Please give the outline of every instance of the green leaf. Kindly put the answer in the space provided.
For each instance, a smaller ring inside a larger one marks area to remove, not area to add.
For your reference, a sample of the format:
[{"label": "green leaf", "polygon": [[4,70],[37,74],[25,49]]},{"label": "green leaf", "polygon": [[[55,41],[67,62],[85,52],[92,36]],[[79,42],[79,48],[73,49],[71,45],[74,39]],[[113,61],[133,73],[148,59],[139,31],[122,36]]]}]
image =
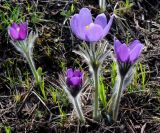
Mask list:
[{"label": "green leaf", "polygon": [[40,66],[37,70],[38,75],[41,76],[42,74],[42,68]]},{"label": "green leaf", "polygon": [[45,90],[44,77],[41,81],[40,86],[41,92],[43,96],[44,99],[47,100],[47,98]]},{"label": "green leaf", "polygon": [[11,133],[11,128],[6,126],[5,127],[5,133]]},{"label": "green leaf", "polygon": [[74,5],[72,3],[70,11],[72,13],[74,13],[75,9]]},{"label": "green leaf", "polygon": [[107,107],[106,94],[105,86],[103,82],[103,78],[101,76],[100,78],[99,91],[99,96],[102,104],[105,109]]}]

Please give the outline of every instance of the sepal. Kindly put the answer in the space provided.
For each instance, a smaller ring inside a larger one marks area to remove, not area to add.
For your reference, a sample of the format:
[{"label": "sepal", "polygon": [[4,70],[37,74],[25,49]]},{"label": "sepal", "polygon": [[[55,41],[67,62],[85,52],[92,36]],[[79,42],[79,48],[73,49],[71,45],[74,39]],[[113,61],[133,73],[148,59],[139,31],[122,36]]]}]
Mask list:
[{"label": "sepal", "polygon": [[24,39],[26,40],[20,41],[14,41],[12,40],[10,41],[11,43],[17,50],[18,51],[24,56],[26,57],[27,55],[32,56],[33,52],[33,48],[34,44],[35,41],[38,36],[38,34],[36,33],[34,33],[31,31],[28,37],[29,38]]},{"label": "sepal", "polygon": [[84,89],[88,87],[89,83],[88,79],[87,78],[83,79],[82,84],[83,85],[79,88],[78,89],[76,92],[73,92],[73,90],[70,90],[73,88],[69,88],[66,82],[66,79],[65,74],[63,74],[59,76],[59,82],[60,86],[64,89],[67,94],[68,94],[69,98],[73,97],[77,97]]},{"label": "sepal", "polygon": [[103,42],[102,41],[100,42],[95,44],[91,43],[89,47],[85,42],[82,48],[82,46],[79,46],[79,51],[77,51],[73,50],[73,52],[79,55],[83,58],[84,58],[85,61],[88,65],[91,73],[93,73],[94,70],[92,69],[96,69],[98,70],[100,66],[101,66],[108,55],[110,55],[111,51],[110,53],[110,48],[107,46],[109,46],[107,41]]},{"label": "sepal", "polygon": [[123,80],[123,87],[122,85],[123,90],[122,91],[126,90],[127,86],[131,83],[134,77],[135,70],[134,66],[131,66],[130,68],[124,77],[122,77],[124,76],[120,74],[120,69],[118,69],[118,64],[116,64],[117,66],[117,78],[113,91],[114,89],[113,94],[118,92],[119,87],[120,85],[120,81]]}]

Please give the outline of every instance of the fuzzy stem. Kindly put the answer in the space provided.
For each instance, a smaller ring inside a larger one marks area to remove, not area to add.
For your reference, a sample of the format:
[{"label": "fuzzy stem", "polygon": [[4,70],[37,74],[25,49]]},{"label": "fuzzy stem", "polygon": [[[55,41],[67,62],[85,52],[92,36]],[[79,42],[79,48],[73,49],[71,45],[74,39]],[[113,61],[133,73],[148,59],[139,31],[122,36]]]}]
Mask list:
[{"label": "fuzzy stem", "polygon": [[39,76],[35,67],[32,57],[28,54],[26,54],[26,58],[30,67],[35,79],[37,84],[39,84]]},{"label": "fuzzy stem", "polygon": [[123,84],[124,78],[122,77],[121,76],[120,83],[117,95],[113,106],[113,120],[116,121],[118,116],[119,108],[120,103],[121,99],[122,92],[123,88]]},{"label": "fuzzy stem", "polygon": [[96,58],[95,44],[90,43],[91,57],[92,57],[91,61],[92,59],[92,63],[91,67],[92,65],[92,71],[93,69],[92,73],[94,84],[95,93],[94,94],[94,100],[93,105],[94,103],[93,112],[93,118],[94,120],[98,120],[99,114],[98,115],[99,105],[99,96],[98,92],[99,82],[99,64],[97,64],[98,62]]},{"label": "fuzzy stem", "polygon": [[98,89],[99,79],[98,70],[96,69],[94,69],[93,74],[94,72],[93,76],[94,84],[95,91],[94,98],[94,105],[93,116],[94,120],[97,120],[98,118],[98,114],[99,104],[98,99],[99,101],[98,94]]},{"label": "fuzzy stem", "polygon": [[[34,65],[33,59],[32,59],[31,55],[27,54],[28,53],[24,50],[26,49],[23,49],[24,54],[26,59],[27,60],[33,74],[37,84],[39,84],[39,76]],[[23,101],[22,104],[18,110],[17,113],[19,113],[23,107],[26,101],[29,96],[29,95],[33,89],[33,87],[31,87],[28,92]]]},{"label": "fuzzy stem", "polygon": [[106,9],[106,0],[99,0],[99,6],[102,11],[105,11]]},{"label": "fuzzy stem", "polygon": [[78,100],[76,96],[74,99],[73,97],[74,104],[77,114],[79,118],[82,123],[85,123],[85,120],[80,106],[77,100]]}]

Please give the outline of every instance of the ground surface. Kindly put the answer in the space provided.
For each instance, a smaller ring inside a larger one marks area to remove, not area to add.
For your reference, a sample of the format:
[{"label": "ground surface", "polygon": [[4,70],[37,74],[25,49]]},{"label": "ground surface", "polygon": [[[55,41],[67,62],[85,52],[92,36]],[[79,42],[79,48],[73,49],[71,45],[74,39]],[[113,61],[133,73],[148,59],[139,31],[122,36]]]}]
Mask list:
[{"label": "ground surface", "polygon": [[[60,133],[65,132],[85,132],[128,133],[160,133],[160,10],[160,4],[159,0],[133,0],[132,5],[134,6],[126,8],[123,4],[117,7],[120,11],[116,14],[121,18],[115,18],[114,22],[109,35],[106,37],[111,45],[113,45],[113,36],[125,41],[127,37],[129,41],[138,38],[145,46],[145,47],[140,60],[145,71],[145,87],[142,86],[142,71],[138,67],[137,72],[138,78],[123,95],[121,103],[119,117],[117,123],[109,123],[107,119],[107,114],[102,111],[102,118],[100,122],[93,121],[90,114],[92,114],[91,107],[91,90],[89,87],[82,95],[83,108],[86,119],[86,125],[80,125],[77,120],[71,104],[70,104],[64,91],[53,86],[54,84],[58,85],[58,74],[60,74],[69,67],[82,67],[87,73],[88,71],[87,66],[79,56],[75,55],[72,51],[73,49],[77,49],[81,41],[75,38],[71,33],[69,26],[69,17],[83,7],[87,7],[91,9],[94,17],[95,16],[100,13],[98,2],[94,2],[91,0],[86,1],[80,0],[75,2],[71,1],[40,1],[30,2],[26,1],[10,2],[5,1],[0,4],[0,132],[6,132],[10,130],[14,133],[34,132],[41,133],[45,133],[56,132]],[[40,66],[43,70],[45,79],[45,91],[47,98],[43,98],[41,91],[35,86],[33,77],[27,63],[24,59],[15,49],[10,43],[7,32],[8,25],[13,21],[19,22],[21,20],[28,20],[30,29],[34,30],[38,29],[39,35],[34,48],[34,58],[36,67]],[[109,85],[109,89],[111,89],[111,69],[109,69],[112,62],[105,62],[104,85]],[[22,103],[24,98],[31,87],[35,90],[44,102],[46,106],[32,93],[22,107]],[[107,9],[105,15],[112,14],[115,5],[115,1],[107,0]],[[106,97],[110,97],[111,90],[109,91]],[[72,4],[75,9],[72,13],[71,8]],[[21,106],[21,110],[17,112]]]}]

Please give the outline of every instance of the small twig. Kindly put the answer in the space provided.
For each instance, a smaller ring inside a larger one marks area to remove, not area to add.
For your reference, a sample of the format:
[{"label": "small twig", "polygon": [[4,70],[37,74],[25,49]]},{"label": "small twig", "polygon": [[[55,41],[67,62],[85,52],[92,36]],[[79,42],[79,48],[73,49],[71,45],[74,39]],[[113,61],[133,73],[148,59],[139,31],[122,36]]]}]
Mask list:
[{"label": "small twig", "polygon": [[23,101],[20,107],[17,112],[17,114],[19,114],[25,103],[30,94],[33,89],[33,85],[29,90],[27,94],[23,100]]},{"label": "small twig", "polygon": [[45,107],[48,111],[50,113],[50,117],[49,120],[51,120],[52,116],[52,112],[50,110],[44,102],[40,97],[41,96],[37,96],[39,95],[34,91],[32,91],[32,95],[33,93],[40,101]]},{"label": "small twig", "polygon": [[91,119],[87,117],[84,118],[93,123],[95,123],[99,125],[101,124],[93,119]]}]

